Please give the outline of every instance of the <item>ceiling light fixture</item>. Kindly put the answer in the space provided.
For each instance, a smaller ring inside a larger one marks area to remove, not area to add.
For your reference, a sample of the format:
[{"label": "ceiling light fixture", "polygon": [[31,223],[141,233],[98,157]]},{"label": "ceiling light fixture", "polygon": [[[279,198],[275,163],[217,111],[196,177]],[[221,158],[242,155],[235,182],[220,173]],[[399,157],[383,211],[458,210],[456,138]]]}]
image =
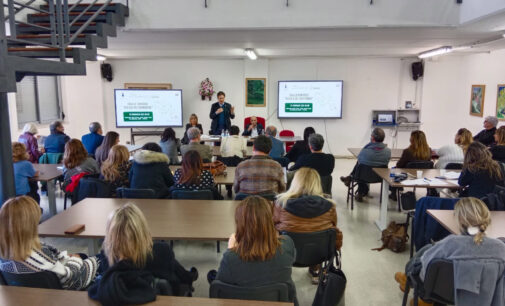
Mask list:
[{"label": "ceiling light fixture", "polygon": [[248,57],[248,58],[252,60],[256,60],[258,56],[257,55],[253,48],[247,48],[246,50],[245,48],[245,53]]},{"label": "ceiling light fixture", "polygon": [[96,58],[97,61],[105,61],[106,59],[106,57],[101,55],[97,55]]},{"label": "ceiling light fixture", "polygon": [[431,57],[444,54],[449,53],[453,51],[452,47],[448,46],[446,46],[438,48],[423,52],[418,55],[418,57],[422,59],[425,58]]}]

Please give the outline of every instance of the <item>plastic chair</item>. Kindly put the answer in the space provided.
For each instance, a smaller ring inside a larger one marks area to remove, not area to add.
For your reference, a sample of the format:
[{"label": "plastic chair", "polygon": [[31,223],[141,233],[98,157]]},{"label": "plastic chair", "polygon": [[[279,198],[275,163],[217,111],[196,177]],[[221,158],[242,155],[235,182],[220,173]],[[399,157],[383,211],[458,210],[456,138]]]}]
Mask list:
[{"label": "plastic chair", "polygon": [[331,175],[326,175],[328,176],[321,176],[321,182],[323,191],[325,194],[332,195],[332,180],[333,180]]},{"label": "plastic chair", "polygon": [[103,180],[97,178],[91,177],[84,177],[79,181],[79,185],[76,198],[77,202],[82,200],[86,198],[108,198],[112,196],[112,192],[111,187],[109,183]]},{"label": "plastic chair", "polygon": [[373,168],[388,168],[388,165],[378,166],[374,166],[374,167],[362,164],[357,164],[353,174],[351,176],[351,181],[348,188],[347,195],[347,204],[349,203],[349,199],[351,199],[351,211],[354,207],[354,201],[355,189],[359,183],[364,183],[368,184],[379,183],[381,184],[380,191],[380,203],[382,200],[382,186],[383,182],[382,178],[373,171]]},{"label": "plastic chair", "polygon": [[[258,123],[262,125],[265,130],[266,127],[266,123],[265,118],[257,116],[256,115],[257,120],[257,124]],[[250,125],[250,118],[252,117],[248,117],[244,119],[244,131],[246,127],[249,123]]]},{"label": "plastic chair", "polygon": [[53,272],[47,271],[32,273],[22,273],[20,274],[1,271],[0,273],[2,277],[4,282],[9,286],[15,286],[36,288],[53,289],[62,289],[61,284],[57,275]]},{"label": "plastic chair", "polygon": [[180,189],[176,189],[172,191],[171,195],[172,199],[192,199],[209,200],[213,200],[213,192],[210,190],[194,190]]},{"label": "plastic chair", "polygon": [[463,164],[461,163],[449,163],[445,166],[445,170],[446,169],[461,170],[463,168]]},{"label": "plastic chair", "polygon": [[125,188],[121,187],[116,189],[117,198],[143,199],[152,199],[156,198],[155,190],[151,189],[141,189]]},{"label": "plastic chair", "polygon": [[410,161],[412,162],[408,162],[405,168],[412,169],[432,169],[434,165],[432,161]]},{"label": "plastic chair", "polygon": [[153,288],[157,291],[156,292],[157,295],[170,296],[174,295],[173,292],[172,288],[170,284],[167,280],[160,278],[154,278]]},{"label": "plastic chair", "polygon": [[453,265],[452,261],[443,259],[435,259],[429,263],[423,283],[419,277],[419,275],[415,275],[408,277],[403,298],[402,306],[408,305],[407,304],[409,290],[412,286],[414,289],[414,305],[418,306],[418,297],[429,303],[433,303],[437,305],[455,304],[454,293],[454,278]]},{"label": "plastic chair", "polygon": [[302,267],[313,266],[329,260],[335,254],[336,244],[336,229],[329,229],[322,231],[305,233],[283,232],[281,234],[291,237],[295,245],[296,251],[296,259],[293,266],[298,267]]},{"label": "plastic chair", "polygon": [[[294,132],[291,130],[283,130],[279,132],[279,136],[284,137],[291,137],[295,136]],[[286,152],[287,153],[290,151],[293,146],[295,142],[285,142],[285,146]]]},{"label": "plastic chair", "polygon": [[221,298],[230,299],[249,300],[270,301],[289,302],[288,286],[284,283],[278,283],[269,285],[254,287],[243,287],[227,284],[218,280],[214,280],[210,285],[209,294],[210,298]]}]

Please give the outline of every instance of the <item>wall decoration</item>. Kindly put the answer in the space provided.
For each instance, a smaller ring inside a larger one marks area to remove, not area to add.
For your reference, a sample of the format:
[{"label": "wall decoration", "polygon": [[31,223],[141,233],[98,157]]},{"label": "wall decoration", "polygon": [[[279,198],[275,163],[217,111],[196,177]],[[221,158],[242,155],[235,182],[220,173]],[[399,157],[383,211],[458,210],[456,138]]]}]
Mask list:
[{"label": "wall decoration", "polygon": [[482,117],[483,115],[484,104],[485,94],[485,85],[472,85],[471,92],[470,111],[470,115],[475,116]]},{"label": "wall decoration", "polygon": [[247,107],[266,107],[266,78],[246,78],[246,82],[245,86],[246,90],[245,98]]},{"label": "wall decoration", "polygon": [[204,98],[207,97],[208,97],[209,101],[211,100],[214,93],[214,92],[213,84],[208,77],[201,82],[199,90],[199,95],[200,95],[202,100],[206,99]]},{"label": "wall decoration", "polygon": [[497,89],[497,96],[496,113],[496,117],[500,120],[505,120],[505,84],[498,84]]}]

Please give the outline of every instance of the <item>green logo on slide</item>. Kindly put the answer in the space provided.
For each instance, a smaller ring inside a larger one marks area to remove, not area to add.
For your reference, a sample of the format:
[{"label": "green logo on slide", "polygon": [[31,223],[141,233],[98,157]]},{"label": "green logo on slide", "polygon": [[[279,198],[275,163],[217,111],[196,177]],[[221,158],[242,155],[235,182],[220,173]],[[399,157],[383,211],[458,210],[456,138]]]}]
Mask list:
[{"label": "green logo on slide", "polygon": [[312,113],[313,111],[313,104],[311,103],[286,103],[285,106],[285,112],[298,113]]},{"label": "green logo on slide", "polygon": [[126,122],[130,122],[135,121],[139,122],[146,121],[153,121],[153,112],[124,112],[123,114],[125,123]]}]

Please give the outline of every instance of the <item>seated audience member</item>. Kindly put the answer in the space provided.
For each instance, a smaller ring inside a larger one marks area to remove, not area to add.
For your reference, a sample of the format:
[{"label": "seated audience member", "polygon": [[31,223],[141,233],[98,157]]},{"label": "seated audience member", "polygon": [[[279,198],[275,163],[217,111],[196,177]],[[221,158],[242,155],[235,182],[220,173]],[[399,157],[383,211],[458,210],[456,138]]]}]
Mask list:
[{"label": "seated audience member", "polygon": [[187,136],[187,132],[189,128],[194,127],[198,128],[200,132],[200,134],[204,134],[203,131],[202,125],[198,123],[198,119],[197,115],[193,113],[194,114],[191,114],[189,119],[189,123],[186,124],[184,136],[182,140],[182,144],[188,144],[189,142],[189,140]]},{"label": "seated audience member", "polygon": [[454,270],[455,305],[464,306],[484,305],[501,306],[505,300],[505,293],[503,289],[505,285],[505,280],[503,276],[505,271],[505,244],[500,240],[486,237],[486,230],[491,223],[490,213],[486,205],[481,201],[475,198],[464,198],[455,203],[454,214],[459,226],[460,235],[452,234],[433,245],[429,244],[418,251],[408,262],[405,269],[406,273],[396,272],[395,279],[400,283],[400,287],[404,291],[407,276],[419,275],[420,279],[424,281],[429,264],[436,259],[444,259],[452,261]]},{"label": "seated audience member", "polygon": [[199,129],[194,127],[187,130],[187,135],[189,140],[189,144],[181,146],[181,155],[184,156],[186,152],[193,150],[197,151],[201,157],[204,162],[210,162],[212,159],[212,148],[209,146],[200,143],[200,139],[201,135]]},{"label": "seated audience member", "polygon": [[96,257],[89,257],[83,260],[79,255],[70,255],[65,251],[61,252],[53,247],[40,243],[38,235],[38,227],[41,215],[41,211],[38,205],[31,197],[22,196],[7,200],[0,209],[0,270],[11,273],[21,274],[48,271],[55,273],[59,279],[63,289],[74,290],[81,290],[86,289],[95,278],[99,263]]},{"label": "seated audience member", "polygon": [[296,289],[291,276],[296,249],[292,240],[289,236],[279,236],[272,220],[272,208],[268,201],[261,197],[251,196],[245,199],[237,206],[235,214],[236,232],[230,236],[227,250],[223,255],[217,274],[216,279],[225,283],[243,287],[254,287],[280,283],[285,283],[288,287],[290,301],[294,301],[296,306]]},{"label": "seated audience member", "polygon": [[484,127],[485,128],[472,138],[476,141],[480,142],[486,146],[490,146],[494,144],[495,140],[494,135],[496,131],[496,127],[498,123],[498,119],[494,116],[486,116],[483,125]]},{"label": "seated audience member", "polygon": [[154,189],[157,198],[165,198],[169,196],[171,186],[174,185],[174,179],[169,168],[169,160],[167,156],[163,154],[159,145],[155,143],[146,143],[141,150],[134,154],[133,164],[129,174],[130,188],[141,189]]},{"label": "seated audience member", "polygon": [[240,130],[237,126],[233,125],[230,128],[230,137],[224,137],[221,141],[220,151],[222,157],[228,157],[237,156],[241,158],[246,157],[247,149],[247,140],[239,135]]},{"label": "seated audience member", "polygon": [[255,194],[270,193],[278,193],[285,190],[285,186],[284,173],[279,163],[271,159],[268,155],[271,149],[272,144],[271,139],[263,135],[259,135],[254,141],[253,146],[253,156],[249,159],[241,162],[236,168],[234,185],[233,186],[235,193]]},{"label": "seated audience member", "polygon": [[286,155],[285,157],[289,159],[290,162],[296,162],[300,156],[311,153],[308,140],[310,135],[315,133],[315,131],[313,127],[307,127],[304,129],[304,133],[303,140],[297,141],[295,143],[291,149]]},{"label": "seated audience member", "polygon": [[[336,204],[330,199],[324,197],[319,174],[314,169],[306,168],[301,168],[296,172],[289,189],[284,193],[278,195],[274,206],[273,217],[275,228],[280,232],[284,231],[291,232],[315,232],[335,228],[337,231],[336,249],[340,250],[342,243],[342,232],[335,226],[337,225]],[[309,268],[309,272],[313,278],[312,283],[318,283],[320,265]]]},{"label": "seated audience member", "polygon": [[132,164],[132,163],[129,159],[130,155],[128,150],[126,146],[120,145],[116,145],[111,148],[107,159],[102,163],[101,170],[101,178],[110,184],[113,195],[114,197],[116,194],[116,189],[120,187],[130,187],[129,178],[129,174]]},{"label": "seated audience member", "polygon": [[[358,160],[350,176],[340,177],[340,179],[348,188],[351,181],[351,176],[354,175],[358,165],[360,164],[372,167],[379,167],[388,166],[391,156],[391,151],[383,142],[385,138],[384,130],[380,128],[374,128],[371,134],[369,143],[365,145],[358,155]],[[369,184],[362,182],[358,182],[358,187],[355,198],[359,202],[363,202],[363,197],[367,195],[369,191]]]},{"label": "seated audience member", "polygon": [[65,144],[70,140],[70,137],[64,133],[64,127],[61,121],[55,121],[50,124],[50,135],[45,138],[44,147],[46,153],[63,153],[65,148]]},{"label": "seated audience member", "polygon": [[503,126],[499,128],[495,131],[494,138],[496,145],[492,146],[490,150],[492,154],[492,158],[497,161],[503,163],[505,163],[505,126]]},{"label": "seated audience member", "polygon": [[400,158],[397,162],[396,167],[399,168],[405,168],[409,162],[420,161],[431,161],[431,150],[427,142],[426,137],[424,132],[419,130],[411,131],[410,142],[410,146],[406,149],[404,149]]},{"label": "seated audience member", "polygon": [[242,136],[246,136],[255,137],[259,135],[263,134],[264,131],[263,130],[264,128],[261,123],[258,123],[257,118],[258,117],[252,116],[250,118],[250,123],[246,125],[244,132],[243,131]]},{"label": "seated audience member", "polygon": [[265,131],[265,135],[271,139],[272,143],[272,148],[269,154],[270,157],[275,158],[280,158],[285,155],[284,144],[281,140],[275,138],[277,135],[277,129],[273,126],[268,126]]},{"label": "seated audience member", "polygon": [[435,168],[441,169],[445,168],[447,164],[452,163],[457,163],[462,164],[464,159],[464,155],[469,146],[473,141],[472,135],[470,131],[464,128],[460,128],[455,137],[455,143],[450,145],[446,145],[435,151],[438,156],[438,161],[435,166]]},{"label": "seated audience member", "polygon": [[89,129],[90,133],[82,136],[81,140],[84,146],[88,152],[91,156],[94,156],[95,154],[96,149],[101,145],[104,139],[103,132],[102,128],[100,123],[96,122],[92,122],[89,126]]},{"label": "seated audience member", "polygon": [[313,133],[309,138],[309,145],[311,153],[300,156],[294,166],[289,169],[290,171],[294,171],[303,167],[307,167],[315,169],[321,177],[330,175],[333,171],[335,162],[335,157],[331,154],[327,154],[322,151],[324,144],[324,138],[319,134]]},{"label": "seated audience member", "polygon": [[115,145],[119,144],[120,138],[119,140],[119,136],[118,132],[110,131],[106,133],[106,134],[101,145],[96,149],[95,154],[95,158],[100,168],[102,164],[107,158],[111,148]]},{"label": "seated audience member", "polygon": [[27,195],[33,198],[39,203],[40,201],[40,197],[37,192],[38,186],[36,181],[30,183],[29,179],[39,174],[34,168],[32,164],[29,160],[29,156],[23,143],[15,142],[12,145],[12,154],[14,173],[16,196]]},{"label": "seated audience member", "polygon": [[186,152],[183,158],[182,167],[176,170],[174,177],[175,184],[174,188],[177,189],[202,190],[209,190],[213,191],[214,199],[218,200],[223,198],[217,191],[213,176],[210,171],[204,170],[202,160],[198,152],[193,150]]},{"label": "seated audience member", "polygon": [[32,123],[26,123],[23,129],[23,134],[19,136],[18,141],[23,144],[24,144],[29,155],[29,161],[33,163],[38,163],[39,158],[45,152],[44,148],[39,149],[36,135],[38,131],[36,126]]},{"label": "seated audience member", "polygon": [[178,154],[178,150],[180,150],[181,143],[180,143],[179,139],[176,138],[175,132],[173,129],[169,127],[170,128],[165,128],[165,129],[161,137],[161,140],[159,144],[162,149],[162,152],[168,156],[170,161],[170,164],[179,164]]},{"label": "seated audience member", "polygon": [[91,298],[99,301],[106,305],[142,304],[156,299],[156,290],[151,286],[155,278],[163,279],[169,282],[173,295],[182,295],[184,285],[189,289],[198,276],[198,271],[194,268],[189,271],[185,270],[175,258],[173,251],[167,243],[163,242],[154,243],[145,217],[141,210],[132,203],[128,203],[112,212],[109,216],[106,227],[106,233],[103,245],[109,267],[100,279],[89,289],[88,293]]},{"label": "seated audience member", "polygon": [[65,146],[65,150],[63,158],[63,162],[64,166],[63,171],[64,180],[65,184],[70,183],[72,176],[76,175],[80,173],[87,173],[91,175],[98,174],[100,173],[100,169],[96,161],[92,158],[88,156],[88,153],[84,147],[81,141],[77,139],[71,139]]},{"label": "seated audience member", "polygon": [[481,198],[494,191],[496,185],[504,186],[504,170],[502,165],[492,159],[489,151],[481,142],[473,142],[468,148],[464,158],[463,169],[458,180],[458,184],[466,189],[461,195],[472,197]]}]

